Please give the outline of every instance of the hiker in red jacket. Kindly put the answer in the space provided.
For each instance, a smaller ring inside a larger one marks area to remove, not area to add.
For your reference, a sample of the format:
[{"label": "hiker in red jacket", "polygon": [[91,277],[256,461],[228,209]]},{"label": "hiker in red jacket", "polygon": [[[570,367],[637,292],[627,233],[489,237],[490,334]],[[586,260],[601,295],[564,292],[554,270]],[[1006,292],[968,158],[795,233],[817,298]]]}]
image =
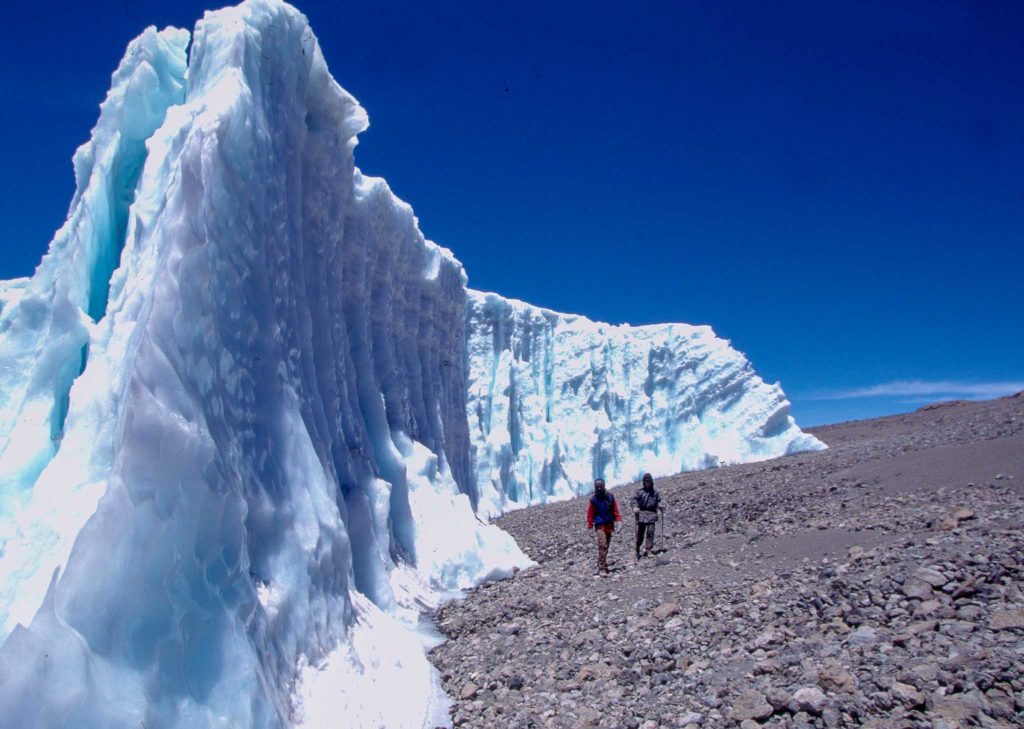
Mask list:
[{"label": "hiker in red jacket", "polygon": [[587,529],[595,529],[598,547],[598,565],[597,574],[603,576],[608,575],[607,556],[608,550],[615,527],[615,522],[622,520],[616,499],[611,493],[606,490],[604,479],[597,478],[594,483],[594,495],[590,500],[587,515]]}]

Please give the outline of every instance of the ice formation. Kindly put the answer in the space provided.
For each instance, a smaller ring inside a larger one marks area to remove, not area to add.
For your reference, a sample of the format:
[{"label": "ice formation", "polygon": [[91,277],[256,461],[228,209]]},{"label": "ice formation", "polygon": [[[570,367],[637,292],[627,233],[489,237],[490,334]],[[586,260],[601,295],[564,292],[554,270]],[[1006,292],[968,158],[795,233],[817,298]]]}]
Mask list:
[{"label": "ice formation", "polygon": [[447,723],[446,699],[422,649],[435,637],[418,623],[423,608],[456,591],[530,564],[513,541],[479,515],[573,493],[598,472],[613,480],[728,461],[761,458],[820,445],[794,427],[780,388],[763,384],[743,357],[705,328],[671,325],[633,329],[607,326],[467,290],[465,273],[450,252],[424,239],[410,207],[354,166],[355,138],[368,124],[361,106],[333,81],[305,17],[279,0],[249,0],[238,7],[207,14],[194,31],[148,29],[127,48],[89,141],[73,156],[77,187],[67,218],[33,277],[0,285],[0,727],[418,727]]},{"label": "ice formation", "polygon": [[[75,153],[76,193],[67,218],[32,280],[4,286],[0,316],[0,641],[0,723],[3,727],[414,726],[446,719],[444,699],[415,630],[419,607],[447,593],[529,564],[509,536],[477,519],[467,423],[464,361],[465,275],[451,253],[423,239],[411,210],[381,180],[364,177],[353,166],[354,137],[368,124],[361,106],[334,82],[303,15],[276,0],[253,0],[206,16],[192,38],[183,30],[148,31],[131,44],[116,74],[90,141]],[[383,681],[403,677],[402,701]]]},{"label": "ice formation", "polygon": [[21,278],[10,280],[0,280],[0,313],[2,313],[4,307],[14,303],[20,299],[29,280],[28,278]]},{"label": "ice formation", "polygon": [[580,316],[562,314],[491,294],[470,291],[468,306],[469,417],[482,511],[493,514],[523,505],[573,496],[599,476],[611,483],[637,481],[644,472],[662,475],[732,463],[753,461],[824,447],[816,438],[799,430],[789,411],[789,404],[779,384],[766,384],[754,371],[747,359],[706,326],[671,324],[634,327],[597,323]]}]

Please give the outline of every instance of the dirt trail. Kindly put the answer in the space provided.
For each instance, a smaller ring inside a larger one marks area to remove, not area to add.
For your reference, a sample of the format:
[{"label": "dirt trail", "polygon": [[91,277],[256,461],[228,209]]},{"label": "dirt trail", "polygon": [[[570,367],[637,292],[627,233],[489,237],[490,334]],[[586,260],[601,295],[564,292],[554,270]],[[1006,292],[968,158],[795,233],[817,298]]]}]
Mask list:
[{"label": "dirt trail", "polygon": [[[910,414],[811,429],[831,447],[828,451],[675,476],[656,483],[669,509],[657,556],[634,563],[632,526],[628,521],[612,544],[610,577],[594,577],[596,550],[585,525],[586,498],[513,512],[498,521],[539,565],[507,581],[488,584],[437,611],[436,623],[449,640],[430,654],[454,699],[453,722],[460,727],[805,727],[864,726],[895,727],[1024,726],[1024,395],[989,402],[943,404]],[[614,489],[627,520],[631,486]]]}]

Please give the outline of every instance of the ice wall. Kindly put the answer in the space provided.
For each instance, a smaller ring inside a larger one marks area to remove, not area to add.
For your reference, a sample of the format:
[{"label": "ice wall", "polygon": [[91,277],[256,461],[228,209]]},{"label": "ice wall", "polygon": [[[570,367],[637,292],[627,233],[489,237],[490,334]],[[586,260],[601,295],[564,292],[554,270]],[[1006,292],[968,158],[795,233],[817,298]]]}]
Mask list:
[{"label": "ice wall", "polygon": [[471,291],[467,307],[468,414],[482,511],[488,514],[577,494],[599,476],[611,482],[636,481],[645,472],[664,475],[725,464],[758,460],[825,447],[816,438],[800,431],[789,412],[789,404],[779,384],[766,384],[754,371],[747,359],[707,327],[673,324],[634,327],[603,324],[578,316],[562,314],[491,294]]},{"label": "ice wall", "polygon": [[3,288],[0,328],[0,474],[0,727],[415,726],[446,721],[443,695],[412,631],[420,608],[447,592],[528,564],[509,537],[474,517],[464,366],[465,276],[451,253],[423,239],[412,212],[380,180],[364,177],[354,167],[355,136],[368,125],[364,111],[331,77],[303,15],[276,0],[250,0],[239,7],[208,14],[196,27],[186,67],[187,31],[149,29],[128,48],[89,142],[74,155],[77,190],[66,222],[32,280]]}]

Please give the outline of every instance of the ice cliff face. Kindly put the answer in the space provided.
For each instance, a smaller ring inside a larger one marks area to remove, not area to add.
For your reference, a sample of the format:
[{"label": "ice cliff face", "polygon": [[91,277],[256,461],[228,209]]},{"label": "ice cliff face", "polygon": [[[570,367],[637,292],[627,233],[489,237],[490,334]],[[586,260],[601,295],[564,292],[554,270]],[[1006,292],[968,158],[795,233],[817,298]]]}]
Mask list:
[{"label": "ice cliff face", "polygon": [[410,208],[354,166],[355,137],[368,123],[363,109],[332,78],[304,16],[277,0],[250,0],[239,7],[208,14],[190,33],[149,29],[128,47],[89,142],[73,157],[77,186],[67,218],[32,279],[0,283],[0,727],[421,727],[446,723],[445,698],[417,638],[420,610],[449,593],[530,564],[510,538],[476,515],[574,493],[598,474],[614,480],[819,447],[793,425],[782,391],[757,379],[746,360],[704,327],[610,327],[468,290],[462,267],[448,251],[424,239]]},{"label": "ice cliff face", "polygon": [[644,472],[662,475],[732,463],[752,461],[824,447],[817,439],[800,431],[789,413],[789,404],[779,386],[767,384],[757,376],[747,359],[705,326],[670,324],[636,327],[601,324],[579,316],[561,314],[491,294],[470,291],[468,306],[469,417],[482,511],[493,513],[546,500],[566,498],[588,488],[593,479],[601,476],[611,483],[638,480]]},{"label": "ice cliff face", "polygon": [[364,177],[353,167],[355,137],[368,123],[359,104],[333,81],[304,17],[279,1],[255,0],[206,16],[191,39],[184,30],[146,31],[125,54],[90,140],[75,156],[77,191],[65,223],[32,280],[4,287],[0,317],[0,620],[0,725],[5,727],[412,726],[446,719],[442,694],[413,632],[419,607],[445,593],[528,564],[509,537],[476,519],[467,423],[464,362],[465,276],[451,253],[423,239],[411,210],[379,180]]}]

